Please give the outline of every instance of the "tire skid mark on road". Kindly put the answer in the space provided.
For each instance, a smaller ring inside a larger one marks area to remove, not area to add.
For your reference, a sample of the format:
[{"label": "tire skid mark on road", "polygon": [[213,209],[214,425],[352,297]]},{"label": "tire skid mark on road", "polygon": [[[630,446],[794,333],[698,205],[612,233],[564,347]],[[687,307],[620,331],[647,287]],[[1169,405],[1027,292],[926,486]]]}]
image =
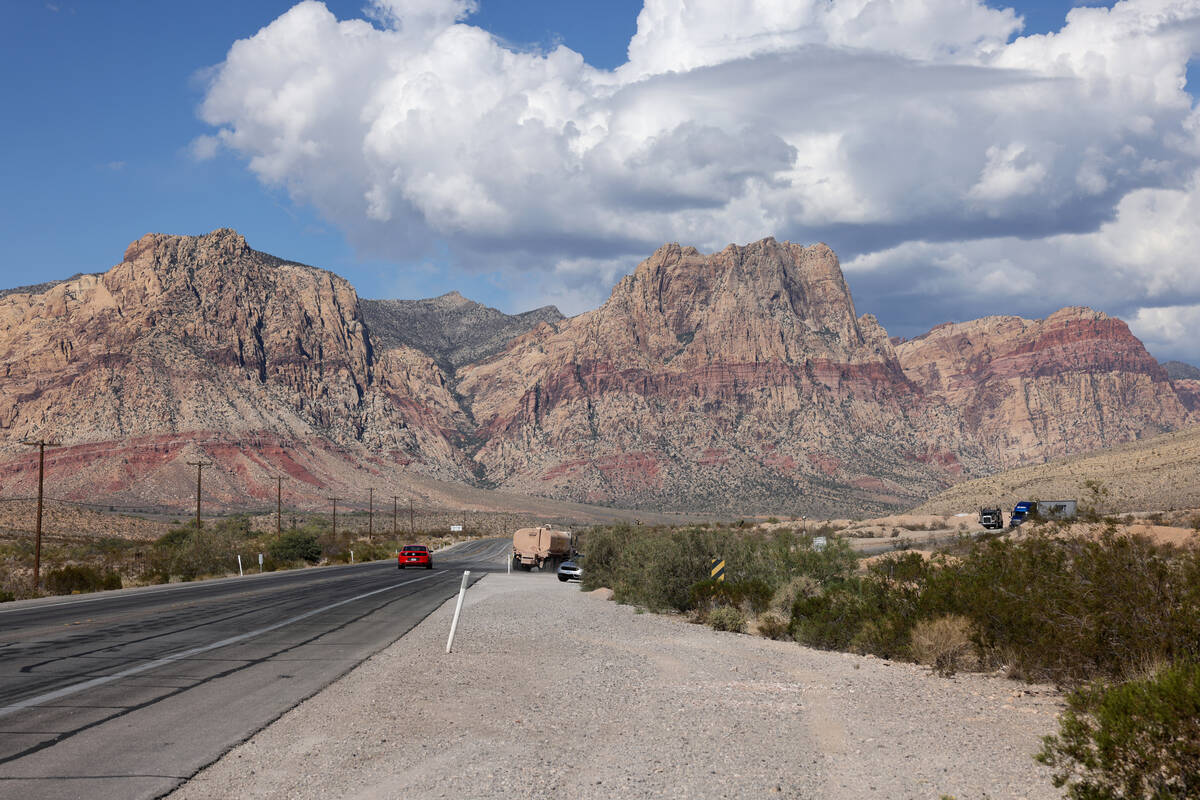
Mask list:
[{"label": "tire skid mark on road", "polygon": [[[294,604],[305,598],[295,596],[282,598],[276,601],[233,612],[217,618],[207,618],[195,624],[171,628],[160,632],[123,642],[61,656],[21,667],[19,672],[32,675],[34,670],[46,667],[61,662],[87,658],[99,654],[107,653],[117,656],[120,649],[134,646],[165,637],[186,633],[206,627],[231,621],[250,614],[255,614]],[[243,601],[261,592],[249,592],[230,595],[216,600],[217,603],[223,604],[229,601]],[[155,614],[195,605],[197,599],[174,604],[167,609],[151,609]],[[112,628],[82,637],[82,640],[111,636]],[[33,655],[36,651],[18,651],[8,651],[17,655]],[[65,677],[60,673],[51,677],[61,680]],[[4,715],[6,706],[0,706],[0,716]],[[79,673],[70,678],[83,677]]]},{"label": "tire skid mark on road", "polygon": [[[280,655],[307,645],[338,631],[416,592],[410,591],[398,597],[383,599],[369,608],[331,628],[324,629],[300,641],[284,646],[257,658],[241,660],[237,665],[137,704],[121,708],[113,714],[94,720],[73,730],[59,733],[52,738],[0,759],[1,766],[58,744],[80,733],[175,696],[199,686],[212,682],[273,659]],[[204,646],[190,649],[156,661],[134,667],[112,675],[75,685],[9,706],[0,707],[0,718],[92,687],[221,647],[240,642],[316,615],[351,602],[430,579],[445,577],[446,572],[439,570],[434,574],[379,589],[334,603],[282,622]],[[382,650],[408,631],[404,631],[382,645]],[[335,680],[355,665],[352,664],[330,680]]]}]

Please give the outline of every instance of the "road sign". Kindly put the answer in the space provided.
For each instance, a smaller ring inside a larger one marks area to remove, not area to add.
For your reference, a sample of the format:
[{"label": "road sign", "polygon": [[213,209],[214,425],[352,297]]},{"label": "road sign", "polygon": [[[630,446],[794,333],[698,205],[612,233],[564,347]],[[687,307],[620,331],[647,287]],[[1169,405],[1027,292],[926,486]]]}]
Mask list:
[{"label": "road sign", "polygon": [[725,577],[724,573],[725,569],[725,560],[718,558],[712,558],[710,561],[710,578],[717,581],[724,581]]},{"label": "road sign", "polygon": [[462,532],[464,526],[460,525],[450,525],[450,532]]},{"label": "road sign", "polygon": [[812,546],[814,550],[823,550],[827,545],[827,538],[823,536],[814,537],[812,541]]}]

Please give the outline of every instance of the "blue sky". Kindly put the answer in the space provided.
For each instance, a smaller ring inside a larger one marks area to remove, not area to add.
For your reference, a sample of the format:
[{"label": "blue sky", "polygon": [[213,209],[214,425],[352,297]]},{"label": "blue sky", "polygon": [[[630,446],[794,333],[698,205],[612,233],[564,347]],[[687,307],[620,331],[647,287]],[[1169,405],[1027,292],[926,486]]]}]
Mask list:
[{"label": "blue sky", "polygon": [[[1072,2],[1016,3],[1025,26],[1018,34],[1000,13],[941,17],[896,37],[886,24],[823,22],[793,44],[791,27],[726,31],[699,11],[640,33],[638,57],[625,65],[641,1],[482,0],[458,21],[490,33],[497,48],[525,54],[498,73],[493,46],[472,39],[461,45],[479,57],[451,64],[434,45],[379,41],[427,69],[435,63],[447,93],[499,97],[517,80],[520,98],[545,97],[539,125],[561,125],[564,137],[529,143],[527,119],[508,129],[492,120],[419,109],[433,132],[428,143],[383,135],[385,115],[369,130],[344,129],[313,111],[295,111],[328,159],[315,166],[277,143],[281,136],[246,98],[279,89],[253,46],[230,60],[231,46],[267,27],[289,47],[291,2],[18,1],[8,5],[0,50],[0,96],[9,124],[0,127],[0,288],[110,268],[129,242],[147,232],[194,233],[234,226],[259,250],[335,270],[368,297],[430,296],[454,289],[510,312],[551,301],[574,313],[602,302],[612,282],[662,241],[677,240],[710,249],[763,236],[830,242],[840,252],[860,312],[874,312],[894,335],[912,335],[939,322],[996,312],[1037,316],[1078,301],[1126,317],[1160,355],[1200,359],[1193,332],[1200,317],[1200,282],[1183,266],[1097,262],[1138,228],[1184,224],[1144,216],[1172,201],[1187,209],[1200,156],[1178,140],[1190,131],[1186,104],[1160,97],[1114,97],[1057,120],[988,106],[1006,91],[1034,92],[1063,79],[1036,47],[996,49],[1021,37],[1061,29]],[[920,164],[925,110],[946,104],[964,148],[930,169],[890,172],[894,164]],[[367,79],[412,78],[377,59],[344,76],[332,60],[338,42],[330,37],[328,65],[316,54],[305,59],[346,82],[342,96]],[[781,98],[818,107],[832,122],[816,130],[801,119],[751,125]],[[847,104],[880,110],[900,94],[907,98],[893,122],[843,115]],[[1114,107],[1131,107],[1130,122],[1101,133],[1070,118],[1106,120]],[[438,167],[440,138],[477,159],[461,169]],[[326,1],[337,20],[362,19],[364,2]],[[468,0],[388,0],[399,11],[462,4]],[[1099,268],[1102,282],[1134,279],[1138,291],[1080,285]],[[540,176],[537,152],[575,148]],[[1141,68],[1110,59],[1104,87]],[[1176,248],[1190,241],[1190,231],[1170,228],[1155,238]],[[559,46],[579,54],[587,67],[543,57]],[[362,172],[343,198],[329,196],[330,182]],[[321,36],[341,36],[316,13],[305,18]],[[837,106],[824,93],[804,94],[806,84],[839,88]],[[420,34],[444,42],[450,17]],[[643,131],[659,108],[672,121]],[[1094,88],[1061,101],[1092,103]],[[379,144],[379,153],[363,163],[364,142]],[[588,121],[602,118],[608,129],[589,134]],[[390,25],[376,14],[372,23],[381,38]],[[571,191],[556,192],[583,172],[586,177]],[[1061,163],[1070,149],[1091,155]],[[1183,22],[1196,9],[1179,0]],[[412,178],[428,162],[428,181]],[[669,22],[673,0],[660,0]],[[214,144],[202,159],[196,143]]]}]

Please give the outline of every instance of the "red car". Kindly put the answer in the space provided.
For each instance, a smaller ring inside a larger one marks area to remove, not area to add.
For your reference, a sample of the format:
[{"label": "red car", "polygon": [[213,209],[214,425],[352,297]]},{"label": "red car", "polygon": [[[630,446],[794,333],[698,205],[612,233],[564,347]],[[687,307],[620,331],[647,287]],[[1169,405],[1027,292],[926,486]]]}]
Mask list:
[{"label": "red car", "polygon": [[405,545],[398,554],[398,568],[403,569],[406,567],[417,567],[422,566],[427,569],[432,569],[432,561],[431,554],[427,546],[420,545]]}]

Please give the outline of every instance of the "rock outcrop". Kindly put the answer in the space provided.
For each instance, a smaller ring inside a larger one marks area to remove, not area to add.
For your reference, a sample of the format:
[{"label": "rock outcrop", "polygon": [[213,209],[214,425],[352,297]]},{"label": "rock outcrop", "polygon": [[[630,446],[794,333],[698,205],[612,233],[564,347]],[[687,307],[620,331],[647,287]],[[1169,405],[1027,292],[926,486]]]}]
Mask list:
[{"label": "rock outcrop", "polygon": [[406,346],[417,349],[431,356],[449,372],[468,364],[488,358],[503,350],[510,340],[544,322],[554,324],[565,318],[554,306],[547,306],[512,316],[467,299],[456,291],[435,298],[420,300],[361,300],[361,309],[376,347]]},{"label": "rock outcrop", "polygon": [[31,494],[37,476],[27,438],[56,440],[51,469],[58,496],[179,508],[193,497],[196,461],[212,461],[204,496],[220,504],[242,508],[273,499],[276,476],[286,476],[285,503],[321,507],[330,494],[364,495],[367,485],[404,492],[405,475],[596,504],[737,514],[758,510],[809,514],[860,513],[910,505],[964,478],[1129,441],[1186,425],[1200,416],[1200,379],[1167,375],[1122,322],[1089,309],[1067,308],[1041,321],[1002,316],[944,325],[912,341],[893,343],[871,314],[858,315],[834,253],[823,244],[809,247],[769,239],[707,255],[676,244],[663,246],[618,283],[603,307],[566,320],[551,306],[512,317],[452,294],[424,301],[361,301],[348,282],[331,273],[256,252],[233,230],[196,237],[149,235],[132,244],[122,262],[109,271],[0,293],[0,483],[6,496]]},{"label": "rock outcrop", "polygon": [[1041,321],[1001,316],[941,325],[924,335],[896,346],[905,373],[929,398],[953,408],[960,417],[953,431],[947,432],[954,442],[975,441],[996,470],[1070,453],[1080,453],[1176,429],[1188,423],[1188,413],[1164,371],[1122,321],[1088,308],[1064,308]]},{"label": "rock outcrop", "polygon": [[858,319],[834,252],[824,245],[805,247],[771,239],[709,255],[675,245],[664,246],[620,282],[604,306],[554,326],[542,325],[512,343],[504,354],[461,370],[458,387],[478,424],[483,445],[475,457],[501,487],[586,501],[673,508],[721,509],[767,507],[824,511],[854,503],[863,508],[893,506],[953,481],[960,470],[956,457],[920,434],[943,412],[927,408],[905,376],[885,332],[870,315]]},{"label": "rock outcrop", "polygon": [[[69,476],[77,484],[92,480],[117,495],[134,482],[134,468],[126,482],[112,464],[147,462],[176,469],[187,460],[187,442],[203,442],[208,455],[256,441],[299,452],[346,452],[345,461],[356,468],[366,459],[415,468],[441,478],[467,479],[469,470],[452,441],[467,421],[446,388],[446,377],[430,357],[406,347],[375,353],[366,334],[357,296],[347,281],[326,271],[287,262],[252,250],[235,231],[221,230],[199,237],[148,235],[129,246],[124,261],[105,273],[66,280],[40,293],[12,293],[0,299],[0,410],[0,452],[25,454],[19,440],[41,438],[82,445],[91,456]],[[223,468],[256,481],[281,472],[308,482],[314,496],[337,484],[336,469],[324,468],[326,479],[302,477],[313,470],[291,466],[283,455],[250,458],[250,465],[231,462]],[[90,444],[110,442],[103,457]],[[69,463],[68,453],[59,453],[55,464]]]}]

